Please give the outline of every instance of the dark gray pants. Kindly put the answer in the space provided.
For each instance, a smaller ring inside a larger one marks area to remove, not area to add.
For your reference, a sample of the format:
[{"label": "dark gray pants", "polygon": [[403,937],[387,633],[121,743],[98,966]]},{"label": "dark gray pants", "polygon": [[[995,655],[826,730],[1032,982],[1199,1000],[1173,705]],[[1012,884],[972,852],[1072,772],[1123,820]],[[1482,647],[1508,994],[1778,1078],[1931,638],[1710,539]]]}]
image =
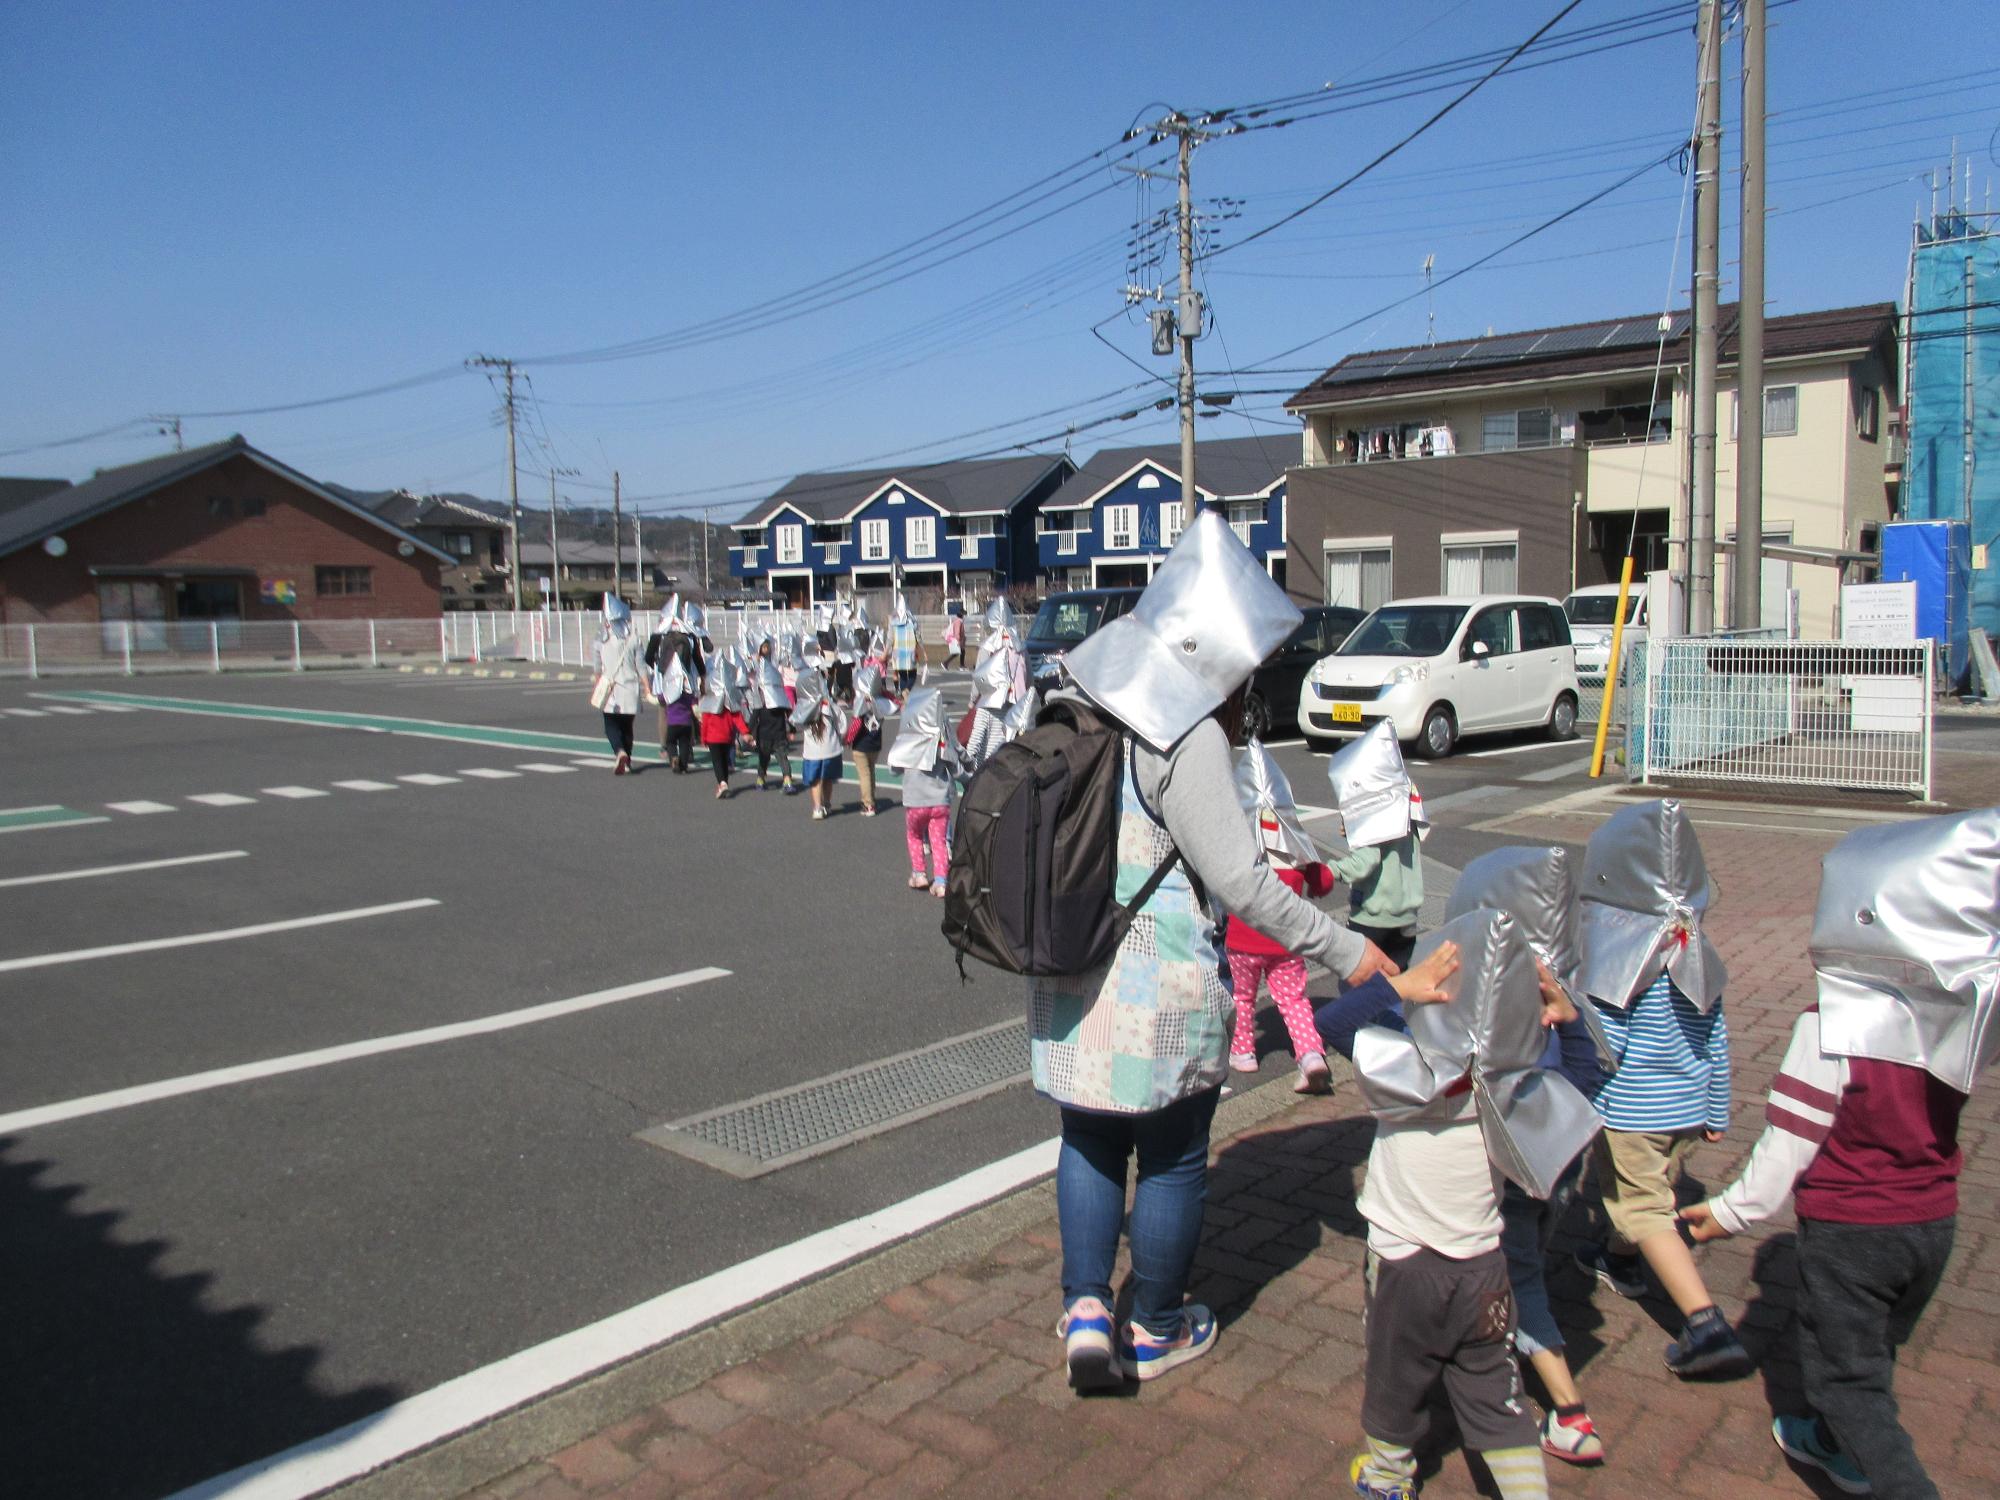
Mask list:
[{"label": "dark gray pants", "polygon": [[1925,1472],[1900,1421],[1892,1386],[1895,1360],[1940,1282],[1952,1247],[1955,1218],[1908,1225],[1855,1225],[1800,1219],[1796,1244],[1803,1291],[1799,1313],[1800,1353],[1805,1394],[1825,1426],[1871,1482],[1874,1494],[1884,1500],[1938,1500],[1938,1492]]}]

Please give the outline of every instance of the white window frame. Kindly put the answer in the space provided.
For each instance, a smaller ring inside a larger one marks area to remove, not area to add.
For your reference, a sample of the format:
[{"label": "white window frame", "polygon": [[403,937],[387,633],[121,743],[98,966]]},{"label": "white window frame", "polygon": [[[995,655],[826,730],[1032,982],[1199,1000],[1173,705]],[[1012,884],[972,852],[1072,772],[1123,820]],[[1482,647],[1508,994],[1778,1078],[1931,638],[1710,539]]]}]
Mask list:
[{"label": "white window frame", "polygon": [[869,518],[860,521],[860,559],[864,562],[887,561],[890,555],[890,528],[887,518]]},{"label": "white window frame", "polygon": [[1138,549],[1139,507],[1135,504],[1107,505],[1102,508],[1104,538],[1106,550],[1129,551]]},{"label": "white window frame", "polygon": [[[1455,594],[1449,583],[1451,553],[1478,550],[1482,585],[1471,592],[1478,594],[1518,592],[1520,560],[1520,535],[1518,530],[1442,533],[1439,540],[1439,593],[1449,595]],[[1484,576],[1488,561],[1485,555],[1489,550],[1497,552],[1501,548],[1511,549],[1514,578],[1504,587],[1486,588]]]},{"label": "white window frame", "polygon": [[[1541,449],[1560,445],[1560,431],[1559,418],[1552,408],[1538,407],[1485,412],[1481,418],[1481,452],[1520,451],[1526,448]],[[1524,446],[1519,435],[1519,417],[1528,414],[1546,415],[1549,421],[1547,441]],[[1506,441],[1497,443],[1493,441],[1494,425],[1504,418],[1508,429]]]},{"label": "white window frame", "polygon": [[911,514],[904,517],[904,540],[906,557],[913,560],[930,560],[936,557],[936,540],[937,520],[936,516]]},{"label": "white window frame", "polygon": [[1322,545],[1322,564],[1328,604],[1341,604],[1346,602],[1332,597],[1332,564],[1337,555],[1379,553],[1387,555],[1389,583],[1384,598],[1372,604],[1366,601],[1365,595],[1356,599],[1348,606],[1371,610],[1395,597],[1394,578],[1394,537],[1384,536],[1371,536],[1326,538]]},{"label": "white window frame", "polygon": [[1184,530],[1184,508],[1181,501],[1162,502],[1159,508],[1159,533],[1162,547],[1170,551],[1177,543]]},{"label": "white window frame", "polygon": [[786,524],[772,528],[775,540],[775,562],[780,565],[798,564],[803,561],[804,528],[802,524]]},{"label": "white window frame", "polygon": [[[1799,431],[1800,385],[1794,382],[1783,384],[1767,384],[1764,388],[1764,434],[1765,438],[1795,436]],[[1773,429],[1770,419],[1770,405],[1773,394],[1791,392],[1792,419],[1789,428]],[[1732,442],[1740,440],[1740,390],[1732,393],[1730,438]]]}]

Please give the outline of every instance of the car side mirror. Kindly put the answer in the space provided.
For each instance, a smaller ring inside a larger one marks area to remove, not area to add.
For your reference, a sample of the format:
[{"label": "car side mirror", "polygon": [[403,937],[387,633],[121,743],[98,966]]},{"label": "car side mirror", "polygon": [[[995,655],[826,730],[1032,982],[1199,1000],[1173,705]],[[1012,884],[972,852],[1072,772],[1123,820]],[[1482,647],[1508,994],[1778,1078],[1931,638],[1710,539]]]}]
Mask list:
[{"label": "car side mirror", "polygon": [[1486,642],[1482,640],[1475,640],[1468,643],[1464,655],[1464,659],[1474,659],[1483,658],[1489,655],[1489,648]]}]

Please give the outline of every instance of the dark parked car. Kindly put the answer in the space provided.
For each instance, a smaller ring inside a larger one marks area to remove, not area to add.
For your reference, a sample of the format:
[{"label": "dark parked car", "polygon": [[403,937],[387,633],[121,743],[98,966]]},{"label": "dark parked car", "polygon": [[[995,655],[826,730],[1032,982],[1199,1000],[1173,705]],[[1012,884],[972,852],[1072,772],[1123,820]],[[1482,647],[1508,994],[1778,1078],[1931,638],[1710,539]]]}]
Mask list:
[{"label": "dark parked car", "polygon": [[1299,699],[1307,673],[1320,658],[1333,652],[1365,617],[1365,612],[1357,608],[1330,605],[1306,607],[1303,622],[1253,675],[1245,704],[1244,736],[1264,738],[1275,728],[1296,728]]},{"label": "dark parked car", "polygon": [[1144,590],[1135,586],[1062,592],[1050,595],[1039,605],[1023,645],[1030,682],[1045,690],[1053,686],[1064,654],[1106,623],[1129,612]]}]

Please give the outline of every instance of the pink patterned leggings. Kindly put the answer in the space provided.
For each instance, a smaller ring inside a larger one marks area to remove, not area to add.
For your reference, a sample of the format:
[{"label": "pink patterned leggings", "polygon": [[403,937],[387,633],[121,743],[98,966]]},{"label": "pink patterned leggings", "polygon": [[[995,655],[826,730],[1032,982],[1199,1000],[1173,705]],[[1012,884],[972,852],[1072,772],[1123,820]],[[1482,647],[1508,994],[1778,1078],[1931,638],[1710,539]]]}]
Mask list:
[{"label": "pink patterned leggings", "polygon": [[910,807],[905,809],[906,836],[912,872],[919,875],[925,874],[925,847],[928,840],[931,862],[931,880],[942,881],[946,878],[948,856],[946,840],[948,824],[948,809],[943,806],[930,807]]},{"label": "pink patterned leggings", "polygon": [[1231,1055],[1255,1055],[1255,1010],[1260,988],[1267,982],[1291,1041],[1295,1058],[1302,1061],[1308,1056],[1323,1055],[1324,1049],[1306,994],[1306,966],[1303,959],[1291,956],[1261,955],[1230,951],[1227,958],[1234,986],[1235,1022]]}]

